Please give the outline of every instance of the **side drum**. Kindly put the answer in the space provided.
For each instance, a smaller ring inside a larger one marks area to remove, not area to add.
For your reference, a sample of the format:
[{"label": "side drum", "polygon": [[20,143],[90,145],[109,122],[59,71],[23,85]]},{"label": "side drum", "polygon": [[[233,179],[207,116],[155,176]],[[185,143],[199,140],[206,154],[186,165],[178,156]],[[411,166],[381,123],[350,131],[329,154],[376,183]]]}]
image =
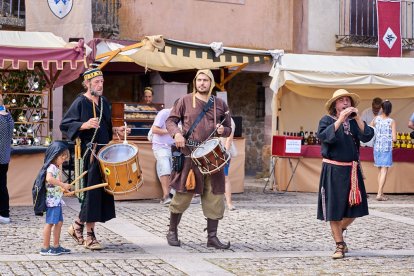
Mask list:
[{"label": "side drum", "polygon": [[143,182],[142,171],[139,163],[138,152],[138,147],[132,144],[114,143],[102,148],[98,153],[98,158],[100,162],[100,166],[105,179],[108,184],[105,188],[106,192],[113,194],[123,194],[137,190],[141,187]]},{"label": "side drum", "polygon": [[193,161],[198,167],[202,174],[213,174],[221,170],[222,167],[230,160],[230,156],[220,142],[219,138],[213,138],[206,141],[201,144],[191,153],[191,157]]}]

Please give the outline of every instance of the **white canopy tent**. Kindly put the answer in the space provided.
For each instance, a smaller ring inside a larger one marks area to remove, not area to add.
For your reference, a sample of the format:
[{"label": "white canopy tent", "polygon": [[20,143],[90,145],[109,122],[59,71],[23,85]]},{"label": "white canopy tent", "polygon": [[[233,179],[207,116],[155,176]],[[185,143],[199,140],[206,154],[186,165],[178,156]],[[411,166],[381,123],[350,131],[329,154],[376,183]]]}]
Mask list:
[{"label": "white canopy tent", "polygon": [[[281,57],[279,63],[275,62],[270,73],[272,77],[271,87],[275,92],[272,106],[274,115],[273,134],[278,130],[297,132],[301,126],[310,131],[315,130],[319,120],[325,112],[324,103],[330,98],[336,89],[344,88],[351,92],[358,94],[361,98],[361,103],[358,107],[360,111],[371,106],[371,101],[375,96],[390,100],[393,104],[393,111],[391,115],[397,122],[397,131],[407,131],[407,125],[409,117],[414,111],[414,58],[388,58],[353,56],[339,56],[286,54]],[[278,116],[279,125],[275,126]]]}]

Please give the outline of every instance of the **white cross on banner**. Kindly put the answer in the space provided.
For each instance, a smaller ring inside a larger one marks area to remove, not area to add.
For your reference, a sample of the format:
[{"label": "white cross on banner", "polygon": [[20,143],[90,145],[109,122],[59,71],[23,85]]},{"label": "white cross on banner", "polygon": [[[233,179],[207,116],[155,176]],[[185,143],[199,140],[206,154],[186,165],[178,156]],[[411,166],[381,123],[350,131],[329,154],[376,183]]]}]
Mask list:
[{"label": "white cross on banner", "polygon": [[378,56],[383,57],[401,57],[402,53],[401,32],[401,1],[393,1],[385,0],[387,1],[377,0],[378,40]]}]

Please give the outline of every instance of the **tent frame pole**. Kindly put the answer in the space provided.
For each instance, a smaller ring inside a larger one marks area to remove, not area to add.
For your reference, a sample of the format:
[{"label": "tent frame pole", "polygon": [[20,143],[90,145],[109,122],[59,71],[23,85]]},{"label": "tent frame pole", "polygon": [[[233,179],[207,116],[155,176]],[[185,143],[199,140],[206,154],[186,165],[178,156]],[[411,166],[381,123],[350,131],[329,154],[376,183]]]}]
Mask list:
[{"label": "tent frame pole", "polygon": [[[221,91],[225,91],[225,85],[239,73],[248,65],[248,63],[244,63],[244,64],[239,65],[236,70],[235,70],[230,74],[225,77],[226,74],[224,68],[220,68],[220,83],[216,83],[216,87]],[[228,66],[227,68],[229,68]]]},{"label": "tent frame pole", "polygon": [[45,80],[48,84],[49,89],[48,98],[48,117],[49,121],[48,128],[48,134],[46,134],[50,136],[53,125],[52,117],[53,113],[52,107],[53,107],[52,102],[53,100],[53,96],[52,98],[53,93],[54,85],[60,74],[61,74],[62,70],[57,70],[55,75],[53,75],[53,69],[54,68],[50,67],[50,77],[48,77],[46,73],[43,68],[44,67],[39,66],[35,66],[43,73],[43,76]]},{"label": "tent frame pole", "polygon": [[141,42],[136,43],[119,49],[104,53],[99,55],[95,57],[95,60],[98,60],[107,57],[107,59],[97,67],[100,69],[101,69],[105,66],[116,56],[120,53],[123,52],[137,48],[141,48],[145,44],[142,40]]}]

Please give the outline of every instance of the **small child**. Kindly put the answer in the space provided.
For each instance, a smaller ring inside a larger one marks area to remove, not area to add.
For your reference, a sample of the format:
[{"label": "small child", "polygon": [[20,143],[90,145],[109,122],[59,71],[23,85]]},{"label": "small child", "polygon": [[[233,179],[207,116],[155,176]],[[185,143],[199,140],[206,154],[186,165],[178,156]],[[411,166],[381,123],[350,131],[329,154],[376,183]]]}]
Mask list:
[{"label": "small child", "polygon": [[[44,169],[46,169],[45,183],[46,191],[46,224],[43,230],[43,246],[39,253],[42,255],[57,256],[55,255],[67,254],[71,252],[69,249],[63,248],[60,244],[60,237],[63,221],[62,204],[64,204],[62,199],[64,191],[70,191],[71,185],[60,180],[60,172],[59,168],[69,157],[69,150],[65,143],[57,141],[52,143],[47,150],[44,165],[42,169],[44,175]],[[50,242],[52,229],[53,227],[53,247],[50,246]]]}]

